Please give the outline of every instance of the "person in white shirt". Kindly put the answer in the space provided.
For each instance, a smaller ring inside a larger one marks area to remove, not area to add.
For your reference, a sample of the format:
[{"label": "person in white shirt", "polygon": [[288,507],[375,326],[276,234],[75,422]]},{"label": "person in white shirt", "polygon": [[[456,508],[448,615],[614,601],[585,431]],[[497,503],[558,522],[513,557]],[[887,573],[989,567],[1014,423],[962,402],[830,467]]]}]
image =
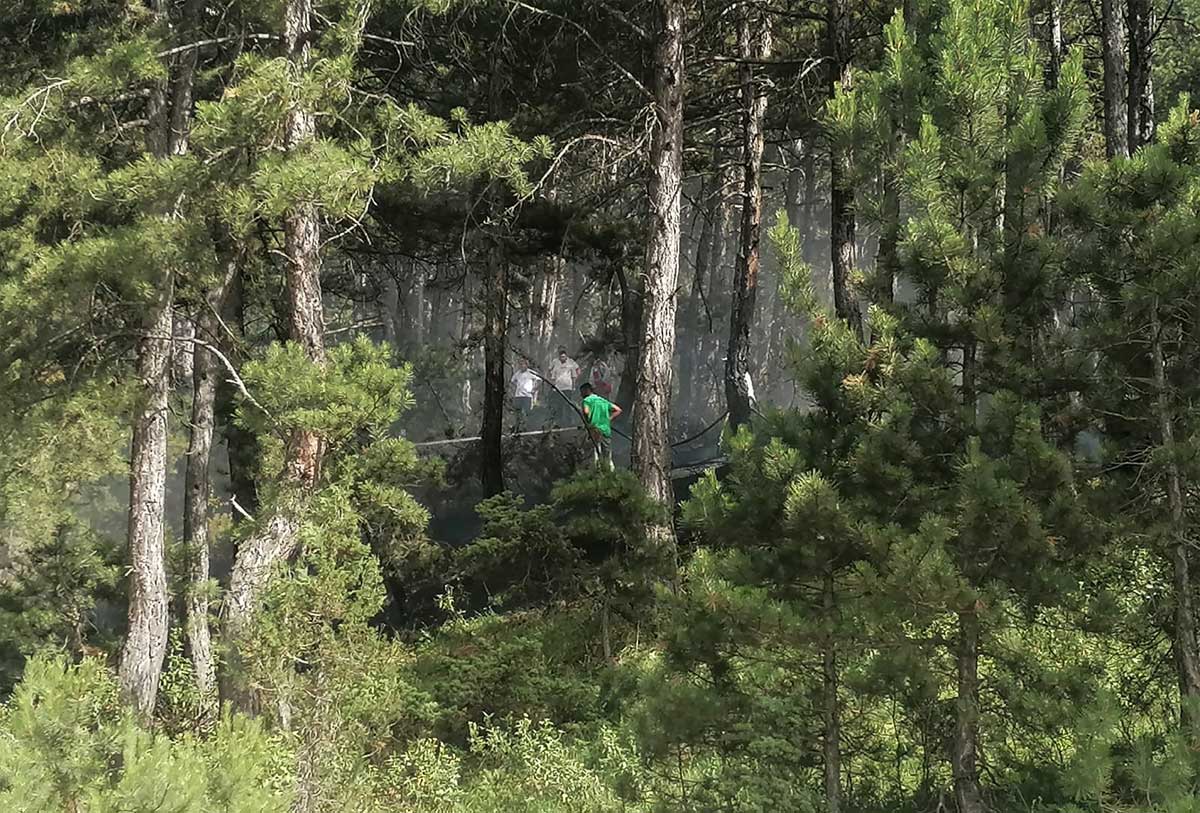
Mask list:
[{"label": "person in white shirt", "polygon": [[512,393],[514,408],[523,415],[528,414],[532,409],[539,385],[539,378],[528,368],[528,361],[521,357],[518,361],[518,366],[511,379],[513,389]]},{"label": "person in white shirt", "polygon": [[569,356],[565,347],[559,346],[557,355],[550,364],[548,370],[548,377],[557,392],[552,398],[553,402],[552,410],[559,425],[566,425],[572,422],[573,413],[572,404],[569,399],[573,397],[577,381],[581,370],[580,366]]}]

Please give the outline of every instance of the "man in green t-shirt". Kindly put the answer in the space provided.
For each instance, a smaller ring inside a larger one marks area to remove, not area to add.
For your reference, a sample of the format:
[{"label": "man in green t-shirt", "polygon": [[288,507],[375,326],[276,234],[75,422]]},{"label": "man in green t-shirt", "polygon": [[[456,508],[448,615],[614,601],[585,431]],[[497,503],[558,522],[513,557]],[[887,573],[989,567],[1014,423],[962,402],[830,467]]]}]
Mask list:
[{"label": "man in green t-shirt", "polygon": [[582,410],[589,433],[593,442],[595,463],[603,468],[612,469],[611,437],[611,422],[622,414],[621,407],[594,393],[591,383],[583,383],[580,388],[582,399]]}]

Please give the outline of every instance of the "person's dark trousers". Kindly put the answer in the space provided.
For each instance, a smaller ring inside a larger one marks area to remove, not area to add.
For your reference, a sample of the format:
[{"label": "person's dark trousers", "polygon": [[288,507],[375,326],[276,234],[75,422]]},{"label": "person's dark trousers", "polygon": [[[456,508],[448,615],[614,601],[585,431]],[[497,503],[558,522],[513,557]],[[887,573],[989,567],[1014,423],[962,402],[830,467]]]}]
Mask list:
[{"label": "person's dark trousers", "polygon": [[552,396],[553,400],[552,414],[556,424],[561,427],[569,427],[578,423],[578,417],[569,391],[557,390]]},{"label": "person's dark trousers", "polygon": [[512,406],[514,413],[514,425],[517,431],[522,431],[525,427],[528,417],[532,410],[532,398],[528,397],[514,396],[512,400]]}]

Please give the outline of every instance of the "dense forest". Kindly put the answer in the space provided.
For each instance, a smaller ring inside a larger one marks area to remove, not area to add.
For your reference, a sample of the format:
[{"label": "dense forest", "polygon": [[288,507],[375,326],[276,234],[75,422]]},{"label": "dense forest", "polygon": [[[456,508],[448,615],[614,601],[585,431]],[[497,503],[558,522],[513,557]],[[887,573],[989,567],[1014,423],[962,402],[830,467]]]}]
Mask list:
[{"label": "dense forest", "polygon": [[1200,0],[5,0],[0,26],[0,810],[16,813],[483,813],[493,811],[822,811],[826,813],[1185,813],[1200,804],[1200,244]]}]

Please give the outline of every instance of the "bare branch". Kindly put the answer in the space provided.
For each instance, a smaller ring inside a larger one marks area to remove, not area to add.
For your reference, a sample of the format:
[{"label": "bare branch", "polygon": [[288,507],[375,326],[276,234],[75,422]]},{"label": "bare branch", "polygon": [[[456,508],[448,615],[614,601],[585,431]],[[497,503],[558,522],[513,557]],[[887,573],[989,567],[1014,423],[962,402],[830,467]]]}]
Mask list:
[{"label": "bare branch", "polygon": [[250,34],[240,34],[203,40],[171,48],[157,53],[157,58],[164,59],[185,52],[199,49],[204,47],[238,41],[254,40],[277,41],[282,39],[281,35],[265,33],[254,33]]}]

